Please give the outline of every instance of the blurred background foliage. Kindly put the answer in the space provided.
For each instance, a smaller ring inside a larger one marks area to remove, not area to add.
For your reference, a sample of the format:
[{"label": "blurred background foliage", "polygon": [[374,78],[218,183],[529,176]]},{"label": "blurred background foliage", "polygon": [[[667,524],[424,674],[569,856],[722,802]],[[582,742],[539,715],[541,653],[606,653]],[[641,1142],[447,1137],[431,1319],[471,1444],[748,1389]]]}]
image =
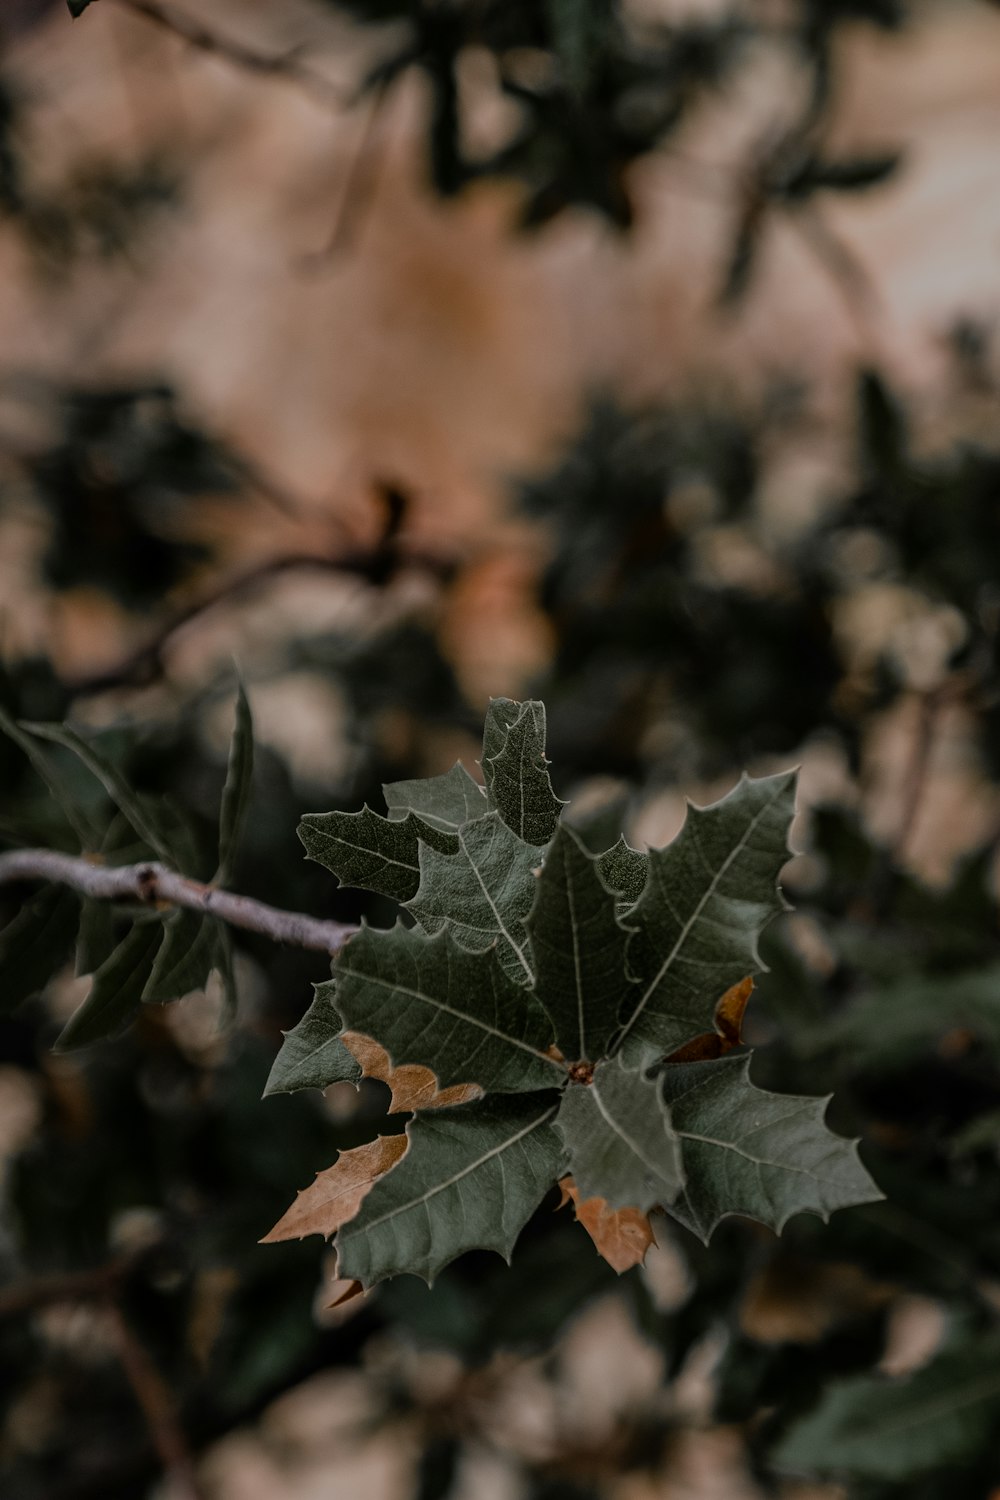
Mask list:
[{"label": "blurred background foliage", "polygon": [[[785,886],[796,910],[773,928],[748,1023],[759,1084],[837,1097],[833,1125],[856,1135],[887,1202],[769,1233],[731,1220],[705,1249],[665,1220],[645,1268],[616,1279],[569,1216],[546,1203],[507,1266],[468,1256],[429,1290],[406,1277],[330,1313],[333,1271],[320,1244],[257,1246],[298,1186],[382,1124],[384,1088],[259,1099],[281,1035],[304,1011],[323,958],[235,938],[236,1020],[218,986],[144,1015],[121,1040],[67,1056],[49,1047],[88,984],[65,966],[78,904],[52,897],[27,956],[13,924],[37,897],[20,887],[0,892],[0,1160],[0,1464],[10,1500],[308,1497],[787,1497],[792,1500],[988,1497],[1000,1491],[993,1430],[1000,1411],[1000,939],[995,912],[1000,796],[1000,448],[997,444],[1000,16],[988,4],[844,0],[257,3],[94,0],[73,6],[9,0],[0,19],[0,575],[3,603],[0,708],[20,720],[70,720],[183,830],[184,865],[210,862],[239,662],[258,725],[253,802],[232,885],[283,907],[381,922],[378,900],[343,891],[302,859],[294,828],[301,811],[380,805],[381,782],[473,763],[485,698],[505,693],[546,699],[555,785],[593,847],[669,840],[689,798],[710,801],[740,774],[802,764],[801,812]],[[73,828],[19,744],[0,740],[2,845],[73,847]],[[129,858],[126,836],[98,782],[58,749],[50,763],[103,856]]]}]

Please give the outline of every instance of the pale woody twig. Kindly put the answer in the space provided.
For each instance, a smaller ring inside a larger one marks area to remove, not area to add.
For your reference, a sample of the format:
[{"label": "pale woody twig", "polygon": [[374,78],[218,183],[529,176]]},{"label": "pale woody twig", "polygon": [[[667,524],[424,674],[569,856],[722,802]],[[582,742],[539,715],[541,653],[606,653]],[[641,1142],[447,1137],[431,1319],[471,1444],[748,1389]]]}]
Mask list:
[{"label": "pale woody twig", "polygon": [[147,905],[165,904],[216,917],[231,926],[266,936],[273,941],[335,955],[358,929],[349,925],[288,911],[190,879],[154,862],[115,867],[97,864],[84,857],[39,849],[22,849],[0,854],[0,885],[16,882],[42,881],[63,884],[93,899],[134,901]]}]

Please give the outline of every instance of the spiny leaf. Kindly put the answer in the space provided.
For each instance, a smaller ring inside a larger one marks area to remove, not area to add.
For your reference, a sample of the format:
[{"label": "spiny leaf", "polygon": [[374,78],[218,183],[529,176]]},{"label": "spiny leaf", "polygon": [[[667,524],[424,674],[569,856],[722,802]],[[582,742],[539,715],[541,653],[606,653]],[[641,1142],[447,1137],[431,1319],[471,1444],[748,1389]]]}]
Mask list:
[{"label": "spiny leaf", "polygon": [[621,907],[630,908],[640,899],[646,882],[648,867],[648,855],[630,847],[622,835],[614,846],[598,857],[598,865],[601,876],[608,888],[617,893]]},{"label": "spiny leaf", "polygon": [[382,1137],[359,1147],[341,1152],[333,1166],[318,1173],[313,1183],[300,1192],[290,1208],[260,1243],[270,1243],[318,1234],[329,1237],[357,1214],[365,1197],[376,1181],[398,1163],[407,1150],[408,1142],[405,1135]]},{"label": "spiny leaf", "polygon": [[254,755],[253,723],[250,707],[241,682],[237,693],[234,730],[230,747],[226,780],[222,795],[220,813],[217,883],[224,886],[232,879],[233,865],[248,806],[253,775]]},{"label": "spiny leaf", "polygon": [[835,1209],[881,1199],[881,1194],[858,1158],[856,1142],[834,1135],[823,1122],[829,1099],[774,1094],[757,1088],[749,1079],[749,1055],[741,1055],[712,1061],[665,1067],[659,1079],[674,1128],[680,1138],[687,1186],[667,1211],[706,1242],[721,1219],[732,1213],[750,1217],[779,1232],[794,1214],[808,1210],[826,1220]]},{"label": "spiny leaf", "polygon": [[644,1261],[649,1249],[655,1241],[647,1215],[633,1208],[611,1209],[603,1199],[595,1197],[581,1201],[580,1194],[572,1176],[565,1176],[558,1184],[562,1194],[561,1208],[572,1202],[576,1219],[586,1230],[601,1255],[619,1275]]},{"label": "spiny leaf", "polygon": [[422,840],[446,854],[456,851],[457,839],[410,814],[401,820],[384,819],[366,806],[361,812],[350,814],[336,812],[306,815],[299,824],[298,834],[309,858],[323,865],[335,875],[342,885],[371,890],[404,903],[417,893],[421,875],[419,852]]},{"label": "spiny leaf", "polygon": [[525,920],[535,897],[534,871],[541,861],[541,851],[523,843],[494,811],[460,829],[457,853],[445,854],[425,843],[420,848],[420,884],[415,896],[404,904],[429,934],[449,930],[460,943],[479,952],[496,943],[499,960],[508,973],[522,984],[530,984],[534,977],[529,959],[529,944]]},{"label": "spiny leaf", "polygon": [[505,823],[527,844],[542,846],[552,838],[564,803],[554,796],[545,758],[546,717],[544,705],[534,699],[521,704],[508,699],[491,700],[485,725],[482,766],[490,808],[497,810]]},{"label": "spiny leaf", "polygon": [[639,981],[638,999],[625,1024],[620,1045],[627,1061],[633,1064],[663,1056],[712,1028],[716,1002],[721,991],[762,968],[756,945],[765,924],[784,908],[777,890],[777,876],[789,856],[787,835],[794,809],[794,772],[755,780],[745,777],[725,799],[703,810],[691,806],[682,831],[668,848],[650,851],[647,885],[627,921],[636,930],[628,948],[628,962]]},{"label": "spiny leaf", "polygon": [[1000,1339],[994,1332],[973,1338],[960,1347],[948,1350],[908,1378],[893,1380],[867,1374],[832,1384],[814,1411],[784,1435],[773,1454],[773,1463],[782,1471],[808,1475],[827,1474],[867,1480],[903,1481],[930,1470],[952,1468],[954,1473],[992,1444],[1000,1414]]},{"label": "spiny leaf", "polygon": [[10,1015],[25,1001],[42,990],[70,953],[77,929],[79,907],[76,898],[63,886],[47,886],[37,893],[24,904],[18,913],[0,932],[0,1015]]},{"label": "spiny leaf", "polygon": [[530,938],[536,973],[535,992],[554,1025],[557,1046],[568,1059],[596,1061],[604,1056],[632,986],[625,969],[625,953],[628,934],[615,917],[615,898],[602,881],[597,862],[568,827],[560,826],[549,848],[536,885],[535,901],[526,925]]},{"label": "spiny leaf", "polygon": [[265,1096],[308,1088],[323,1089],[336,1082],[359,1083],[361,1076],[361,1068],[341,1040],[342,1022],[332,1002],[332,985],[318,985],[315,1000],[298,1025],[286,1033],[265,1086]]},{"label": "spiny leaf", "polygon": [[434,1074],[430,1069],[417,1064],[408,1064],[393,1068],[388,1052],[379,1043],[357,1032],[343,1032],[341,1041],[360,1066],[363,1076],[383,1082],[392,1092],[387,1113],[411,1112],[419,1109],[451,1107],[482,1097],[483,1090],[476,1084],[460,1084],[441,1090]]},{"label": "spiny leaf", "polygon": [[136,1015],[140,1007],[144,989],[150,977],[157,951],[163,937],[161,923],[137,923],[95,974],[88,996],[70,1018],[54,1045],[56,1051],[68,1051],[119,1034]]},{"label": "spiny leaf", "polygon": [[399,924],[387,932],[365,928],[348,942],[334,963],[335,985],[331,998],[346,1027],[381,1042],[395,1067],[412,1062],[432,1069],[442,1088],[473,1082],[499,1092],[526,1092],[558,1085],[566,1071],[545,1054],[552,1041],[551,1024],[533,996],[505,975],[495,949],[475,954],[463,948],[447,930],[432,937]]},{"label": "spiny leaf", "polygon": [[159,858],[169,864],[172,860],[171,850],[163,837],[161,828],[148,813],[141,800],[133,791],[120,771],[92,744],[67,725],[40,723],[25,723],[21,727],[34,736],[50,741],[72,751],[104,786],[109,795],[135,831]]},{"label": "spiny leaf", "polygon": [[481,817],[488,811],[484,790],[469,774],[459,761],[446,774],[426,779],[403,780],[383,785],[390,821],[402,820],[411,812],[439,831],[455,833],[465,823]]},{"label": "spiny leaf", "polygon": [[566,1143],[570,1171],[583,1199],[602,1198],[611,1209],[632,1208],[645,1212],[657,1205],[673,1202],[685,1183],[681,1149],[658,1083],[637,1070],[627,1069],[617,1059],[597,1065],[591,1084],[571,1082],[564,1092],[556,1124]]},{"label": "spiny leaf", "polygon": [[443,1267],[469,1249],[492,1249],[509,1259],[519,1232],[558,1175],[563,1146],[553,1124],[558,1098],[550,1093],[482,1100],[450,1110],[431,1111],[416,1116],[408,1123],[409,1150],[391,1174],[379,1180],[366,1197],[357,1216],[337,1236],[338,1274],[369,1286],[392,1275],[409,1272],[431,1283]]},{"label": "spiny leaf", "polygon": [[217,961],[218,939],[218,925],[212,920],[188,911],[178,911],[167,918],[163,925],[164,936],[142,996],[143,1002],[157,1004],[169,1003],[205,986]]}]

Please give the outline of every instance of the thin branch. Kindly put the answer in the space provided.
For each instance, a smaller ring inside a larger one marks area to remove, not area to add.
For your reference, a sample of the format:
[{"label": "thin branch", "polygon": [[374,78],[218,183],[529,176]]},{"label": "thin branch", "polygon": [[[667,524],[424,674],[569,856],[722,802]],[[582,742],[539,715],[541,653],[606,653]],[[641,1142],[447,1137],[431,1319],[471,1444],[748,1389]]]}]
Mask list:
[{"label": "thin branch", "polygon": [[81,1303],[106,1297],[134,1265],[134,1257],[121,1257],[104,1265],[76,1272],[55,1273],[30,1277],[0,1289],[0,1321],[60,1303]]},{"label": "thin branch", "polygon": [[67,885],[82,894],[98,900],[133,901],[149,906],[164,904],[213,916],[232,926],[264,936],[276,942],[330,954],[336,954],[358,927],[284,910],[190,879],[154,862],[114,867],[97,864],[86,858],[42,849],[22,849],[0,854],[0,885],[16,882],[43,881]]},{"label": "thin branch", "polygon": [[343,254],[356,240],[363,215],[373,205],[386,143],[385,110],[396,75],[387,75],[372,87],[367,113],[353,157],[347,170],[336,211],[334,226],[325,245],[318,251],[303,257],[301,264],[304,271],[312,271]]},{"label": "thin branch", "polygon": [[118,688],[148,686],[164,677],[165,657],[175,637],[187,627],[221,605],[237,601],[240,597],[287,573],[313,570],[354,576],[378,585],[385,583],[396,572],[404,568],[423,570],[445,582],[453,575],[455,560],[417,551],[402,553],[381,543],[374,549],[351,551],[335,556],[292,554],[271,559],[225,582],[169,617],[152,638],[111,668],[68,681],[66,685],[73,698],[91,696]]},{"label": "thin branch", "polygon": [[130,1326],[118,1302],[109,1297],[107,1311],[119,1361],[144,1416],[149,1433],[167,1478],[173,1483],[175,1493],[184,1500],[203,1500],[204,1495],[197,1478],[194,1462],[178,1413],[174,1397],[148,1352]]},{"label": "thin branch", "polygon": [[276,54],[265,53],[237,39],[220,36],[203,25],[200,20],[160,0],[117,0],[119,6],[145,18],[203,52],[223,59],[245,70],[288,81],[305,90],[325,104],[341,108],[345,102],[340,92],[331,81],[302,61],[297,50]]}]

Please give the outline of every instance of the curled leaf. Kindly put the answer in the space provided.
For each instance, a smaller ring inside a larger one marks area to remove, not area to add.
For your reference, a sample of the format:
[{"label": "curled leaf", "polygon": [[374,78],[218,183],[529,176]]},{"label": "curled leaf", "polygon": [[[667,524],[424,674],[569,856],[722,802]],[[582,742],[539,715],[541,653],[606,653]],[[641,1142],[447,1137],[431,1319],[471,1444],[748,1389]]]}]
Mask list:
[{"label": "curled leaf", "polygon": [[742,1024],[747,1005],[754,988],[753,978],[748,976],[728,989],[718,1002],[714,1019],[715,1030],[698,1037],[675,1051],[665,1060],[669,1063],[686,1063],[718,1059],[742,1044]]}]

